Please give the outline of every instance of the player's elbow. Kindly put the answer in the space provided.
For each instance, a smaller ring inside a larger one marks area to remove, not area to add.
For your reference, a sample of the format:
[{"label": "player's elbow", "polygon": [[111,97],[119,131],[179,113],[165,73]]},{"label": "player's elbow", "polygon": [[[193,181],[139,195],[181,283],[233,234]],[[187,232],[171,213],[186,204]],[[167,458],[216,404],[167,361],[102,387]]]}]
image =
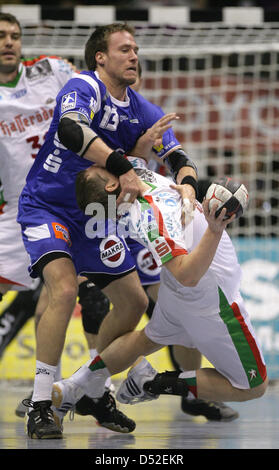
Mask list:
[{"label": "player's elbow", "polygon": [[60,120],[58,128],[58,137],[61,143],[68,149],[76,153],[79,153],[83,145],[83,135],[82,130],[79,124],[78,124],[73,120],[67,117],[65,117]]},{"label": "player's elbow", "polygon": [[200,280],[201,279],[194,275],[190,272],[186,272],[183,270],[182,269],[179,273],[178,271],[175,277],[176,277],[177,281],[185,287],[193,287],[197,286],[197,285]]},{"label": "player's elbow", "polygon": [[204,273],[198,269],[196,269],[195,265],[191,261],[191,257],[183,255],[172,258],[172,260],[168,261],[168,268],[177,281],[182,285],[186,287],[195,287],[199,282],[201,278]]}]

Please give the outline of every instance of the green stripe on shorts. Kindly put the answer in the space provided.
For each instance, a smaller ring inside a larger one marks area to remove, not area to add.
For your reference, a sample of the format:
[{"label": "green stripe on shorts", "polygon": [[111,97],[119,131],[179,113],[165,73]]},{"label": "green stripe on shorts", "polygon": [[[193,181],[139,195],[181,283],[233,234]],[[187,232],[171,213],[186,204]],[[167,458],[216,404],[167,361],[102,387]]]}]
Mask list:
[{"label": "green stripe on shorts", "polygon": [[247,327],[243,318],[239,311],[236,311],[229,303],[222,290],[219,287],[219,295],[220,315],[227,327],[233,343],[236,349],[247,377],[250,388],[254,388],[262,383],[265,377],[261,377],[265,374],[265,367],[262,362],[258,348],[254,338]]}]

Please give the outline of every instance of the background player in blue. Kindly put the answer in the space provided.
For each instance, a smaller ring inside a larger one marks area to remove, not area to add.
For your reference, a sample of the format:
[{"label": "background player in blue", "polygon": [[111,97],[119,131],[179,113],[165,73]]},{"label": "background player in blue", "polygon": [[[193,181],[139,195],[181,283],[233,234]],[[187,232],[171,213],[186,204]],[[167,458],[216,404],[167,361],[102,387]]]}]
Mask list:
[{"label": "background player in blue", "polygon": [[[101,352],[113,339],[134,328],[147,307],[148,301],[135,270],[134,261],[124,241],[112,235],[102,240],[89,240],[83,232],[86,219],[77,206],[75,195],[75,181],[77,173],[95,162],[120,178],[122,190],[117,202],[131,202],[141,193],[139,181],[129,161],[122,156],[132,150],[134,155],[149,153],[159,135],[163,136],[162,145],[157,151],[159,157],[166,158],[178,183],[185,183],[184,196],[194,199],[196,187],[196,175],[195,166],[182,150],[170,127],[170,121],[176,118],[175,112],[164,117],[158,114],[158,109],[128,87],[137,79],[137,48],[132,29],[126,25],[117,24],[97,28],[87,42],[85,56],[89,71],[78,74],[59,93],[52,123],[45,141],[27,178],[27,182],[20,199],[18,220],[22,226],[23,239],[31,260],[30,274],[35,277],[42,276],[49,295],[49,304],[40,321],[37,333],[37,354],[36,371],[32,401],[33,411],[29,412],[28,431],[29,437],[56,438],[63,434],[49,419],[53,376],[63,348],[66,330],[76,300],[77,290],[76,274],[85,274],[106,293],[114,307],[103,321],[98,337],[97,351]],[[123,427],[124,433],[133,430],[133,426],[128,423]],[[145,132],[155,126],[156,133]]]}]

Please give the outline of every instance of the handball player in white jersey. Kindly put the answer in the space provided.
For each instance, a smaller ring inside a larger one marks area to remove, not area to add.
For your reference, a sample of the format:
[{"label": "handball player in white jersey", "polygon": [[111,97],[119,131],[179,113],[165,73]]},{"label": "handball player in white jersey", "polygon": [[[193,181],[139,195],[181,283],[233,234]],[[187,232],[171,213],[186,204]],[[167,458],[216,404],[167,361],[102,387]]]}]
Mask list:
[{"label": "handball player in white jersey", "polygon": [[[123,371],[140,356],[150,354],[164,345],[178,344],[198,349],[213,364],[214,368],[202,368],[196,371],[157,373],[145,359],[140,360],[130,371],[117,393],[118,400],[123,403],[131,403],[157,398],[160,394],[189,395],[204,399],[215,399],[225,401],[243,401],[258,398],[264,394],[268,381],[264,360],[240,292],[241,269],[232,243],[225,229],[234,217],[224,220],[225,208],[217,219],[213,208],[210,212],[207,200],[201,205],[197,203],[191,218],[183,222],[183,201],[175,189],[171,189],[169,179],[141,169],[139,173],[143,183],[143,197],[137,199],[120,219],[128,235],[138,240],[151,251],[158,265],[162,265],[160,290],[157,303],[151,319],[143,330],[131,332],[117,339],[94,360],[85,364],[69,379],[53,385],[59,399],[57,404],[61,405],[61,398],[74,401],[74,396],[87,388],[97,396],[102,392],[102,385],[108,376]],[[93,166],[77,175],[77,200],[83,211],[89,203],[99,202],[108,210],[108,195],[117,197],[120,190],[119,180],[105,169]]]},{"label": "handball player in white jersey", "polygon": [[71,67],[65,62],[56,58],[49,58],[42,56],[36,59],[21,61],[21,26],[13,16],[1,13],[0,18],[0,153],[0,177],[2,184],[3,198],[0,217],[0,293],[4,293],[9,290],[33,289],[39,283],[29,276],[28,267],[30,261],[23,244],[20,227],[16,220],[18,208],[18,199],[24,185],[26,176],[32,165],[37,153],[41,146],[52,119],[56,95],[73,74]]}]

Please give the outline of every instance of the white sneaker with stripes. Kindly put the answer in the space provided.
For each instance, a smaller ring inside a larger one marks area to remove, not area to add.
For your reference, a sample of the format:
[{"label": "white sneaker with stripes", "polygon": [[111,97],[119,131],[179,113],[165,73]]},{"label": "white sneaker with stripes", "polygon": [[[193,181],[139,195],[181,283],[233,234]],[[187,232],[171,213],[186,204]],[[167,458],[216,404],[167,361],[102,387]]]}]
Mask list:
[{"label": "white sneaker with stripes", "polygon": [[121,384],[118,390],[116,395],[116,399],[121,403],[126,404],[133,404],[145,401],[147,401],[156,399],[160,396],[144,391],[143,387],[145,382],[150,381],[157,375],[157,372],[145,358],[141,357],[129,371],[127,377]]}]

